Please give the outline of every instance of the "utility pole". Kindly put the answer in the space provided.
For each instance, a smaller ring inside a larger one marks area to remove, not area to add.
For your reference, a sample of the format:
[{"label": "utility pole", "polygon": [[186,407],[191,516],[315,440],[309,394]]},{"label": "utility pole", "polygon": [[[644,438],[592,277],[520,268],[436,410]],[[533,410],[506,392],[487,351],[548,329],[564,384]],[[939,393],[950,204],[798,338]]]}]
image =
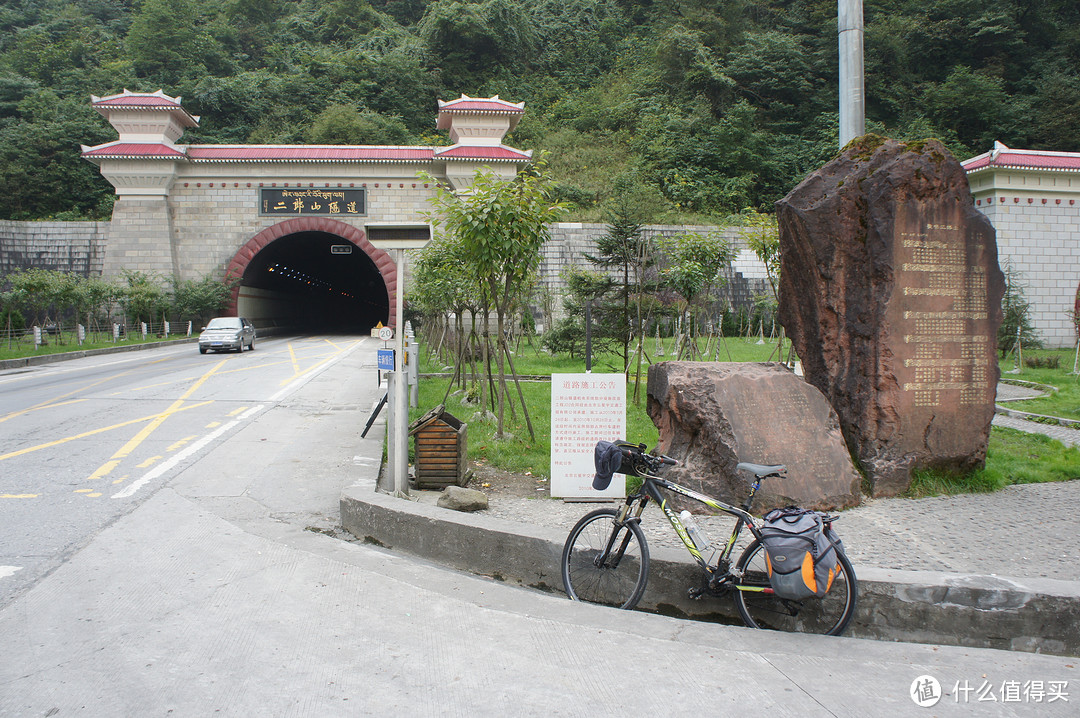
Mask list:
[{"label": "utility pole", "polygon": [[391,427],[389,440],[393,443],[393,464],[389,467],[393,478],[394,493],[399,496],[408,496],[408,414],[407,379],[405,364],[403,300],[405,288],[404,284],[405,272],[405,249],[400,249],[396,251],[397,279],[395,306],[395,383],[393,387],[393,394],[389,399],[394,405],[394,421]]},{"label": "utility pole", "polygon": [[839,83],[839,145],[842,149],[847,143],[865,133],[864,54],[864,41],[863,0],[838,0]]}]

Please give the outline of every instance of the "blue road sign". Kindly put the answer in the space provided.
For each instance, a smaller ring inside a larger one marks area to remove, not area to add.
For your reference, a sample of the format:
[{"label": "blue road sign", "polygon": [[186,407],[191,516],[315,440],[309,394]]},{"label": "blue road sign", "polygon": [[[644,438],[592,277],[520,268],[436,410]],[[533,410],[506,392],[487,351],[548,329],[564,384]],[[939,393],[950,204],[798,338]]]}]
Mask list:
[{"label": "blue road sign", "polygon": [[395,353],[393,349],[377,349],[377,361],[378,369],[382,371],[395,371],[394,353]]}]

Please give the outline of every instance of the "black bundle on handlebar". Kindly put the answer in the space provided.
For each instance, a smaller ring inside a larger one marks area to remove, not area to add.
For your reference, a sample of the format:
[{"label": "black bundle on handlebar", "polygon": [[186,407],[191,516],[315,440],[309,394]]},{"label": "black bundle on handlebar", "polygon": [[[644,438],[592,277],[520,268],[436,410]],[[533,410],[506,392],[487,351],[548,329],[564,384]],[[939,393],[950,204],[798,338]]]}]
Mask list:
[{"label": "black bundle on handlebar", "polygon": [[662,465],[678,465],[677,461],[665,456],[654,456],[646,453],[646,445],[620,441],[620,442],[599,441],[594,452],[594,464],[596,471],[593,482],[593,488],[597,490],[605,490],[610,484],[613,474],[617,473],[633,476],[641,476],[656,472]]}]

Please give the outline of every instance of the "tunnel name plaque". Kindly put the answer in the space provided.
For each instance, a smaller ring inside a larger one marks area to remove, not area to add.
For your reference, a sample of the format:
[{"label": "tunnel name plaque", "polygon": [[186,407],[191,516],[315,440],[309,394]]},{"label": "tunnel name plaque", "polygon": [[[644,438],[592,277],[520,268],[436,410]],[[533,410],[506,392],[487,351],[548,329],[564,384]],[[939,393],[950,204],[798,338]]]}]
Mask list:
[{"label": "tunnel name plaque", "polygon": [[259,214],[266,216],[288,215],[293,216],[317,216],[350,215],[357,216],[366,214],[366,189],[337,189],[301,188],[261,188],[259,198]]}]

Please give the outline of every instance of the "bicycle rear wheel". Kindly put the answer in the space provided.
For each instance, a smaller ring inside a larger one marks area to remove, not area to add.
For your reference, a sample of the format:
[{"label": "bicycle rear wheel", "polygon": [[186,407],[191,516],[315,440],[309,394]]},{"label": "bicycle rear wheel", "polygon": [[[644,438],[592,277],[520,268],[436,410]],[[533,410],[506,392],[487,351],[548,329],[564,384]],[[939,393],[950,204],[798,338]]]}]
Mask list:
[{"label": "bicycle rear wheel", "polygon": [[[617,509],[600,509],[587,514],[573,527],[565,543],[561,561],[562,577],[567,595],[573,600],[631,609],[638,603],[645,589],[648,577],[649,553],[643,533],[635,521],[616,527]],[[606,548],[606,558],[600,562]]]},{"label": "bicycle rear wheel", "polygon": [[735,591],[736,607],[747,626],[765,629],[833,635],[842,635],[854,612],[857,595],[857,581],[851,564],[843,553],[838,554],[838,573],[828,594],[820,598],[814,597],[797,601],[779,598],[761,589],[770,589],[763,544],[757,538],[743,553],[736,566],[736,572],[741,571],[742,578],[738,584],[741,588]]}]

